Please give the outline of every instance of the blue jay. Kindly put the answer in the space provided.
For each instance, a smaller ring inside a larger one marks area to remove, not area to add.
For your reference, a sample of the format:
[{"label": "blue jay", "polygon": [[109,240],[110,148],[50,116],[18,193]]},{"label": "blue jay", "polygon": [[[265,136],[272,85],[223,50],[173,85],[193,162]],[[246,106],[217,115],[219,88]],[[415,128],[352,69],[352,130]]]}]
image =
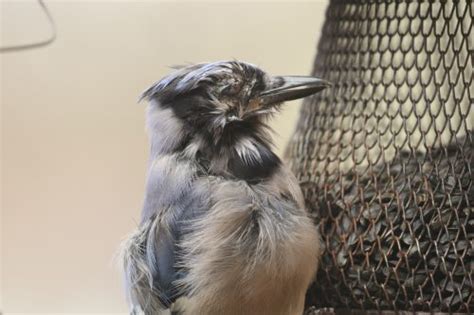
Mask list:
[{"label": "blue jay", "polygon": [[319,240],[317,231],[306,210],[301,190],[295,177],[273,151],[267,119],[277,112],[282,102],[308,96],[326,88],[328,83],[318,78],[299,76],[271,76],[254,65],[238,61],[222,61],[188,66],[177,70],[153,85],[143,93],[142,98],[148,100],[147,121],[151,144],[145,195],[141,221],[137,230],[126,239],[123,245],[123,258],[126,287],[133,314],[252,315],[301,315],[304,309],[304,297],[317,269],[319,253]]}]

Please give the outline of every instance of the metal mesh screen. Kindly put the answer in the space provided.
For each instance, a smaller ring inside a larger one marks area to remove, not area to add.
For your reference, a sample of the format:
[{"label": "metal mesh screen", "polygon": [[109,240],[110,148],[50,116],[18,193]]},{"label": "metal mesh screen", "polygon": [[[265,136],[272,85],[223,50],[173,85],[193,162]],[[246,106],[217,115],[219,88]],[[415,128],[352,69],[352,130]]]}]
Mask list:
[{"label": "metal mesh screen", "polygon": [[324,251],[316,283],[307,296],[309,305],[339,309],[431,311],[474,313],[473,285],[474,255],[474,16],[474,5],[469,1],[416,2],[348,1],[332,0],[328,8],[313,73],[332,82],[333,87],[305,101],[297,129],[286,153],[292,168],[299,179],[309,207],[321,231]]}]

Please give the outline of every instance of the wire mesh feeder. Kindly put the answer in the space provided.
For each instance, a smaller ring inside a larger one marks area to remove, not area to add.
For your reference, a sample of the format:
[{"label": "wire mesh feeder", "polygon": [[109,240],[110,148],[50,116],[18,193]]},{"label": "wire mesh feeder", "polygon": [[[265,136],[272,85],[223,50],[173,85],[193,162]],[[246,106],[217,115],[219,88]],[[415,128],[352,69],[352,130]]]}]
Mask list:
[{"label": "wire mesh feeder", "polygon": [[286,152],[292,168],[299,179],[309,207],[319,226],[325,248],[316,284],[309,292],[307,302],[317,308],[332,307],[336,310],[371,310],[474,313],[473,297],[474,241],[474,6],[470,1],[417,2],[345,1],[332,0],[328,8],[313,73],[332,82],[334,87],[305,101],[296,132]]}]

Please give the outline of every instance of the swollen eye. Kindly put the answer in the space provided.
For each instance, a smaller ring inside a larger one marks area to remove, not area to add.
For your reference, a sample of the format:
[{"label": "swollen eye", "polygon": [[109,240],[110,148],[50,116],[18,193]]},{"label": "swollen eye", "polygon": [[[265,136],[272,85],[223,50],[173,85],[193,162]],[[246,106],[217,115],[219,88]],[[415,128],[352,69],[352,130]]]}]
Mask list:
[{"label": "swollen eye", "polygon": [[227,95],[234,95],[238,94],[241,90],[242,86],[241,82],[235,81],[233,81],[233,82],[225,86],[221,91],[222,94]]}]

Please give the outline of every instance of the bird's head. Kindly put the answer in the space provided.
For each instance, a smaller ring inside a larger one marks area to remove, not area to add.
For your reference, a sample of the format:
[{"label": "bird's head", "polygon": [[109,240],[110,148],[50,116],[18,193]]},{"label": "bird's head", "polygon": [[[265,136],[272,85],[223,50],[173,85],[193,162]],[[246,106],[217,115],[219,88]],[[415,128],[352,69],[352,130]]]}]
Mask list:
[{"label": "bird's head", "polygon": [[221,61],[210,63],[203,63],[180,68],[156,83],[143,93],[142,98],[153,100],[162,108],[169,108],[191,133],[203,135],[213,143],[217,145],[221,142],[230,142],[241,134],[252,133],[265,124],[265,117],[275,113],[283,102],[308,96],[324,89],[329,85],[326,81],[314,77],[298,76],[271,76],[256,66],[248,63],[237,61]]}]

